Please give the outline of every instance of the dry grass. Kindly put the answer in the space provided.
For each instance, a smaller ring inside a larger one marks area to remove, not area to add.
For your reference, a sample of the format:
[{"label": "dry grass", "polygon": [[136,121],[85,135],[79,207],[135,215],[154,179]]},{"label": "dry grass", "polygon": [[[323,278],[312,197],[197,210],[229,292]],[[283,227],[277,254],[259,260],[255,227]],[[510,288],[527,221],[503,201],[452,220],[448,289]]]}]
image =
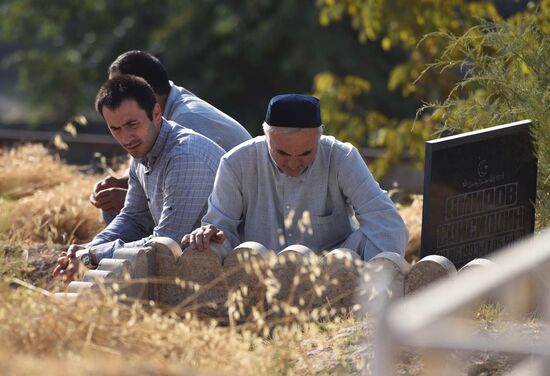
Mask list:
[{"label": "dry grass", "polygon": [[[338,317],[331,320],[315,318],[298,305],[277,302],[276,291],[271,291],[271,308],[285,313],[286,319],[275,323],[290,322],[294,325],[274,325],[268,311],[262,320],[222,326],[214,320],[199,320],[186,309],[166,310],[150,304],[121,302],[123,297],[106,291],[93,295],[81,294],[78,299],[59,299],[38,288],[10,288],[9,279],[17,276],[37,285],[55,289],[60,287],[47,278],[59,250],[71,241],[89,239],[101,228],[98,213],[88,202],[89,190],[99,177],[83,174],[46,153],[42,146],[28,145],[0,153],[0,279],[0,322],[0,375],[24,374],[123,375],[335,375],[361,374],[369,369],[373,359],[372,326],[367,318]],[[418,257],[422,201],[416,196],[411,205],[400,209],[410,232],[407,256],[411,261]],[[472,366],[467,359],[465,374],[482,374],[487,370],[496,375],[511,364],[509,359],[481,354]],[[407,375],[418,374],[424,367],[416,354],[410,354],[401,360],[400,373]],[[478,321],[492,325],[495,320],[495,312],[486,309]],[[309,279],[312,269],[302,268],[299,272]],[[313,285],[322,276],[315,271]],[[231,304],[240,305],[237,296]]]},{"label": "dry grass", "polygon": [[409,231],[409,238],[405,253],[405,258],[409,263],[413,264],[420,259],[420,245],[421,237],[422,215],[423,199],[422,195],[412,195],[413,202],[409,205],[400,209],[400,213],[404,220]]},{"label": "dry grass", "polygon": [[[62,300],[23,288],[11,289],[6,282],[0,282],[0,363],[10,365],[0,369],[0,374],[157,374],[227,374],[250,375],[339,374],[357,373],[362,364],[363,354],[358,349],[364,321],[356,322],[351,318],[322,323],[311,323],[308,315],[298,309],[293,326],[270,327],[269,332],[254,325],[221,327],[214,321],[199,320],[183,310],[167,312],[149,305],[120,303],[116,295],[105,292],[103,296],[82,296],[75,300]],[[44,281],[44,270],[55,258],[61,244],[90,239],[101,227],[98,212],[87,201],[92,184],[101,176],[86,175],[67,165],[38,145],[25,145],[14,149],[0,151],[0,273],[4,278],[19,277],[52,289],[51,281]]]},{"label": "dry grass", "polygon": [[[10,369],[16,373],[39,368],[47,364],[53,375],[69,366],[73,374],[115,374],[128,373],[130,369],[139,374],[180,374],[184,371],[193,374],[275,375],[313,374],[341,369],[347,373],[360,365],[361,355],[350,350],[361,338],[348,329],[345,336],[337,334],[344,328],[352,328],[359,325],[351,320],[345,322],[277,329],[269,339],[250,331],[240,331],[217,326],[215,322],[200,321],[186,315],[166,314],[149,306],[120,304],[114,295],[106,294],[102,297],[91,299],[85,295],[73,300],[51,298],[36,292],[21,289],[13,290],[3,287],[0,291],[0,299],[4,302],[0,307],[0,341],[3,345],[0,351],[0,359],[14,358],[19,360]],[[314,353],[324,353],[322,364],[311,360]],[[98,357],[106,361],[97,362]]]},{"label": "dry grass", "polygon": [[103,227],[99,217],[99,212],[92,207],[88,200],[89,193],[96,179],[84,175],[77,179],[73,178],[62,182],[48,190],[38,190],[31,195],[18,200],[11,210],[12,223],[8,233],[9,239],[13,242],[31,241],[36,242],[50,242],[64,244],[68,244],[75,240],[80,242],[88,240]]},{"label": "dry grass", "polygon": [[13,149],[0,150],[0,220],[0,235],[10,243],[35,242],[43,242],[68,244],[74,240],[81,241],[88,240],[101,229],[102,225],[98,213],[88,201],[91,188],[100,177],[80,173],[74,168],[64,163],[57,157],[48,154],[47,150],[40,145],[29,144]]},{"label": "dry grass", "polygon": [[[106,292],[101,297],[84,295],[75,300],[63,300],[23,288],[13,289],[0,281],[0,365],[0,374],[39,374],[170,375],[233,374],[237,375],[358,374],[365,367],[364,360],[372,354],[372,345],[366,346],[364,340],[368,321],[364,318],[357,321],[350,317],[320,322],[298,307],[281,305],[278,310],[293,314],[292,326],[278,326],[244,325],[220,327],[215,321],[199,320],[183,310],[166,312],[150,305],[121,303],[116,295]],[[59,288],[47,275],[62,244],[89,239],[102,228],[98,213],[87,201],[92,184],[101,176],[86,175],[67,165],[38,145],[25,145],[14,149],[0,151],[0,277],[20,277],[40,286]],[[410,218],[420,214],[410,209]],[[416,239],[413,229],[411,239]]]},{"label": "dry grass", "polygon": [[190,319],[182,319],[174,315],[164,315],[160,312],[152,310],[148,311],[140,305],[128,306],[116,303],[116,295],[90,299],[85,297],[75,300],[62,300],[54,301],[50,298],[25,291],[3,292],[8,298],[0,311],[0,317],[8,320],[10,325],[3,325],[0,330],[0,336],[7,348],[17,349],[19,353],[57,358],[98,355],[123,359],[131,363],[137,363],[141,360],[184,364],[191,368],[207,368],[223,371],[234,371],[240,369],[251,369],[246,363],[251,360],[249,356],[243,359],[236,358],[231,365],[220,354],[247,352],[250,346],[263,346],[252,338],[246,338],[236,333],[218,328],[214,325]]},{"label": "dry grass", "polygon": [[59,158],[48,154],[48,151],[42,145],[36,144],[27,144],[16,148],[6,149],[0,149],[0,196],[9,199],[17,199],[31,195],[40,190],[46,190],[58,185],[63,181],[67,181],[75,178],[76,170],[59,160]]}]

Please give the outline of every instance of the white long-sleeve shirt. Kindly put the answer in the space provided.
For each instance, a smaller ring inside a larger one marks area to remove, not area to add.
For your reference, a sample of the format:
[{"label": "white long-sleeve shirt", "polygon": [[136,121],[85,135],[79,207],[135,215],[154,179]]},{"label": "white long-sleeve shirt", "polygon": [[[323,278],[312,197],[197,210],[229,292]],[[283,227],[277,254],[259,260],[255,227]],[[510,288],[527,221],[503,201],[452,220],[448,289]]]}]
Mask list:
[{"label": "white long-sleeve shirt", "polygon": [[[233,149],[222,158],[216,177],[213,192],[209,199],[207,214],[203,218],[203,224],[212,224],[224,231],[226,238],[225,247],[230,250],[244,241],[256,241],[277,252],[292,244],[302,244],[316,251],[330,250],[342,245],[354,249],[366,260],[383,251],[395,252],[403,255],[408,235],[406,227],[395,206],[373,177],[359,153],[351,144],[338,141],[329,136],[322,136],[314,161],[299,177],[290,177],[281,172],[270,156],[265,135],[246,142]],[[350,220],[353,214],[361,227],[354,231]]]}]

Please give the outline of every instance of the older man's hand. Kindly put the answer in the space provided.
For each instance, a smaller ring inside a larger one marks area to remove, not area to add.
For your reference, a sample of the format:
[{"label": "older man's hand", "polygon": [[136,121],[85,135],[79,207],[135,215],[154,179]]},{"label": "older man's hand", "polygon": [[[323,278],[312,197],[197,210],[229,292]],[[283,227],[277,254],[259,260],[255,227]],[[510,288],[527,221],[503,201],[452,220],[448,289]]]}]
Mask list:
[{"label": "older man's hand", "polygon": [[73,244],[68,249],[62,256],[57,259],[57,264],[53,271],[53,277],[61,276],[64,282],[71,282],[74,278],[78,271],[80,262],[77,256],[77,252],[84,249],[84,247],[79,245]]},{"label": "older man's hand", "polygon": [[189,234],[185,235],[182,240],[182,244],[189,243],[189,246],[195,249],[200,250],[207,250],[211,241],[217,243],[223,243],[225,239],[225,236],[222,230],[217,229],[215,226],[210,224],[196,229]]}]

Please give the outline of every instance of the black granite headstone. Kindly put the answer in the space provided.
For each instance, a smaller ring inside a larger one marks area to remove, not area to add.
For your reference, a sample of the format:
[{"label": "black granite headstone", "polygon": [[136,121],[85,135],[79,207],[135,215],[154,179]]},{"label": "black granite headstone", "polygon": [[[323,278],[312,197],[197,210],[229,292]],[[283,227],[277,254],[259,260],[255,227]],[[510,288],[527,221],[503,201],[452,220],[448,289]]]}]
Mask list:
[{"label": "black granite headstone", "polygon": [[536,194],[537,162],[530,130],[531,122],[527,120],[429,141],[426,144],[426,154],[424,184],[424,199],[421,246],[421,257],[433,254],[445,256],[458,268],[475,258],[484,256],[534,231],[534,206]]}]

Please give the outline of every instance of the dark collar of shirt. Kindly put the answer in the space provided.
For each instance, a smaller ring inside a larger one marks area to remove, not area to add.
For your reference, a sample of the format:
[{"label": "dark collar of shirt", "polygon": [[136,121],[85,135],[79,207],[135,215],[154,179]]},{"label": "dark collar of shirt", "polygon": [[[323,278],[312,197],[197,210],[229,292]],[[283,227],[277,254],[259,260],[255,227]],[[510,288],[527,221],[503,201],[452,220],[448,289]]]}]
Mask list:
[{"label": "dark collar of shirt", "polygon": [[154,143],[152,148],[145,158],[136,158],[136,161],[141,164],[146,168],[145,173],[147,174],[151,172],[155,163],[160,157],[163,151],[166,144],[171,128],[167,121],[163,118],[158,136]]}]

